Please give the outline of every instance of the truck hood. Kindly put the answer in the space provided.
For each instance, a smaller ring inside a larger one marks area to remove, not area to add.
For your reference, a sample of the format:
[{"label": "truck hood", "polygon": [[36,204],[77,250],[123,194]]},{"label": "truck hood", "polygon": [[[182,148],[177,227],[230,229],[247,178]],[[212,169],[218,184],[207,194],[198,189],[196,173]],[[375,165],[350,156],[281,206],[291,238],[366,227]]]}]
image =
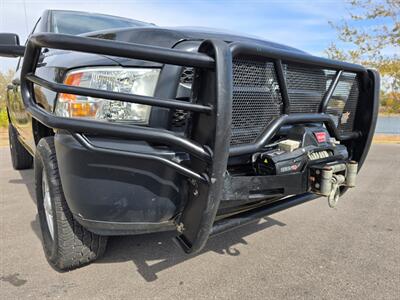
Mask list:
[{"label": "truck hood", "polygon": [[[227,31],[208,28],[198,27],[140,27],[138,28],[126,28],[105,30],[87,33],[80,35],[84,36],[111,40],[135,43],[150,45],[169,48],[174,48],[179,44],[186,41],[196,41],[200,42],[206,39],[220,39],[229,43],[232,42],[248,42],[281,49],[298,52],[303,52],[295,48],[281,44],[269,41],[256,37],[242,35]],[[114,57],[108,57],[123,66],[129,66],[136,65],[138,61],[130,59]],[[192,46],[186,50],[193,50],[193,46]]]}]

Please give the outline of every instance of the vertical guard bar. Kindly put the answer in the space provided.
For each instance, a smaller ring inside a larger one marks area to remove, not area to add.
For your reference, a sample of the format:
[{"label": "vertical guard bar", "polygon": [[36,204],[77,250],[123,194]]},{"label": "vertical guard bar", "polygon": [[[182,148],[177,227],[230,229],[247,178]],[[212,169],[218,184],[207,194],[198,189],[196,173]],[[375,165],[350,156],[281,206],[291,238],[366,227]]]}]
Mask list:
[{"label": "vertical guard bar", "polygon": [[190,191],[186,205],[182,212],[181,217],[178,221],[183,233],[176,238],[186,253],[194,253],[200,251],[205,244],[210,234],[221,199],[228,158],[231,135],[232,109],[232,57],[230,49],[225,42],[217,40],[206,40],[201,44],[199,51],[214,56],[216,64],[215,71],[209,70],[202,70],[204,76],[197,82],[198,86],[194,86],[194,90],[200,93],[194,97],[203,105],[209,105],[214,107],[213,115],[199,115],[194,117],[193,123],[192,138],[199,142],[210,146],[214,154],[212,162],[208,166],[198,160],[193,162],[193,166],[198,173],[205,169],[209,180],[209,184],[192,181]]},{"label": "vertical guard bar", "polygon": [[33,42],[29,39],[26,46],[23,63],[22,65],[20,77],[21,91],[22,98],[26,109],[33,117],[37,116],[41,114],[40,110],[34,102],[33,88],[33,83],[26,79],[26,75],[30,73],[34,74],[37,66],[38,60],[39,62],[41,48],[35,46]]},{"label": "vertical guard bar", "polygon": [[341,70],[340,70],[336,72],[335,76],[330,85],[326,93],[325,94],[323,99],[321,103],[319,111],[321,112],[325,112],[327,108],[329,101],[333,94],[337,86],[343,71]]},{"label": "vertical guard bar", "polygon": [[362,74],[362,81],[365,82],[365,86],[361,90],[360,99],[363,99],[362,105],[358,105],[359,111],[355,119],[355,129],[360,130],[362,134],[361,138],[357,142],[357,146],[354,150],[354,153],[352,159],[358,161],[358,171],[361,168],[366,158],[370,148],[375,130],[376,127],[379,109],[380,81],[380,74],[375,70],[368,69],[367,74]]},{"label": "vertical guard bar", "polygon": [[274,64],[276,72],[278,82],[280,91],[284,106],[283,113],[285,114],[289,114],[290,112],[290,100],[287,88],[286,80],[284,75],[282,61],[279,59],[274,61]]}]

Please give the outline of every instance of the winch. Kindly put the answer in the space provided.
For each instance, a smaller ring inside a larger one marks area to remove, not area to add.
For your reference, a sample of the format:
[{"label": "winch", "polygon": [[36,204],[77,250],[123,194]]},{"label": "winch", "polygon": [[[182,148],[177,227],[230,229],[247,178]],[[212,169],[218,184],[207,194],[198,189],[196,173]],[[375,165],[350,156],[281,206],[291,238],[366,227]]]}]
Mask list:
[{"label": "winch", "polygon": [[256,153],[252,156],[252,164],[255,173],[262,176],[273,175],[287,175],[302,172],[307,172],[309,181],[308,186],[309,191],[324,196],[328,197],[328,203],[330,207],[335,207],[338,201],[340,194],[340,187],[354,187],[358,168],[357,162],[348,160],[349,157],[346,146],[342,145],[332,138],[324,127],[316,126],[295,126],[290,131],[286,137],[266,146],[264,152]]}]

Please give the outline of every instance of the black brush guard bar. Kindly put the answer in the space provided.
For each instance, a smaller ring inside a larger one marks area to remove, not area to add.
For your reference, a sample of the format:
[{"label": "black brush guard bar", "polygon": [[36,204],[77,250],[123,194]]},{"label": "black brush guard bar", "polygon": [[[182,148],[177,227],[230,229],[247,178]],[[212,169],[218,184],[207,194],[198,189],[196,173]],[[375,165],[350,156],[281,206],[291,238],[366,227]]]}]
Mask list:
[{"label": "black brush guard bar", "polygon": [[[48,33],[32,35],[29,39],[26,47],[21,74],[21,91],[26,110],[38,121],[51,128],[68,130],[82,146],[91,151],[98,151],[154,160],[167,165],[190,179],[188,201],[178,220],[178,227],[181,233],[178,240],[186,252],[191,253],[202,249],[211,232],[215,233],[221,230],[217,228],[212,229],[220,201],[229,156],[255,153],[259,150],[286,124],[319,122],[324,123],[331,134],[339,140],[355,139],[361,135],[358,131],[343,136],[337,129],[331,117],[324,113],[328,101],[338,82],[341,72],[348,71],[368,76],[366,69],[361,66],[315,57],[299,53],[251,44],[237,43],[228,44],[220,40],[207,40],[202,43],[197,53],[137,44],[59,34]],[[197,68],[200,74],[193,84],[196,103],[185,102],[173,99],[165,99],[70,86],[45,80],[36,76],[35,72],[43,47],[122,57]],[[285,114],[273,120],[253,144],[230,147],[232,103],[232,57],[240,54],[250,55],[259,58],[268,58],[274,61],[284,105]],[[193,112],[193,127],[189,138],[180,136],[170,131],[143,127],[77,119],[58,117],[38,106],[35,101],[34,84],[42,86],[53,91],[143,104],[184,110]],[[336,76],[326,94],[319,113],[289,115],[289,102],[286,84],[282,67],[282,61],[333,69],[337,71]],[[190,168],[170,160],[146,154],[121,151],[105,148],[97,148],[83,134],[99,134],[133,140],[140,140],[177,147],[190,154],[192,161]],[[246,216],[246,222],[251,217]]]}]

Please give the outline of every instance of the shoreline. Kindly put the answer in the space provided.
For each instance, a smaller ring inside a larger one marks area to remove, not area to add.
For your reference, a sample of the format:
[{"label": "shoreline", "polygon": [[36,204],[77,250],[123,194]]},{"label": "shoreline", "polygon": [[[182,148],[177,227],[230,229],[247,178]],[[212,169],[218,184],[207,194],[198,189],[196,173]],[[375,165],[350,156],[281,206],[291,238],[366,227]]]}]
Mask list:
[{"label": "shoreline", "polygon": [[378,118],[381,117],[400,117],[400,113],[391,113],[379,112],[378,114]]},{"label": "shoreline", "polygon": [[[393,134],[375,133],[373,140],[373,143],[380,144],[400,144],[400,134]],[[8,132],[7,128],[4,128],[0,127],[0,147],[4,147],[8,146]]]},{"label": "shoreline", "polygon": [[380,144],[400,144],[400,134],[385,134],[375,133],[373,139],[373,143]]}]

